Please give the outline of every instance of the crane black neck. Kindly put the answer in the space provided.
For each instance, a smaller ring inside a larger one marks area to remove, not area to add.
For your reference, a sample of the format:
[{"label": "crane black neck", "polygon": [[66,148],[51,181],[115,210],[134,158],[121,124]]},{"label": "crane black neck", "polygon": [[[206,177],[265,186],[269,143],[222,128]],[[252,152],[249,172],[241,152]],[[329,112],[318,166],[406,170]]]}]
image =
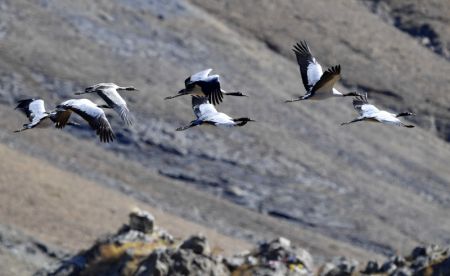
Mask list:
[{"label": "crane black neck", "polygon": [[223,93],[226,95],[235,96],[241,96],[245,97],[246,95],[241,92],[237,91],[235,92],[227,92]]},{"label": "crane black neck", "polygon": [[242,126],[246,124],[248,122],[253,121],[255,121],[251,119],[246,117],[241,117],[243,118],[237,118],[232,120],[237,123],[235,124],[238,126]]},{"label": "crane black neck", "polygon": [[403,112],[396,115],[396,117],[413,116],[414,116],[414,114],[410,112]]},{"label": "crane black neck", "polygon": [[137,89],[135,87],[131,86],[127,87],[120,87],[116,89],[119,91],[137,91]]}]

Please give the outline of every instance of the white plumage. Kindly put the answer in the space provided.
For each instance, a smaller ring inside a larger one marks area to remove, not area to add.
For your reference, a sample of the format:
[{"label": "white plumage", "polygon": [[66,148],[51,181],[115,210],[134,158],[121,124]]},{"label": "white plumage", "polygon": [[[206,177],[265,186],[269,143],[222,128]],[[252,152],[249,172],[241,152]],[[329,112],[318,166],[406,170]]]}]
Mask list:
[{"label": "white plumage", "polygon": [[315,83],[320,80],[321,76],[323,75],[323,71],[321,66],[316,60],[313,56],[312,59],[310,63],[308,64],[306,72],[307,72],[307,76],[308,86],[309,88],[313,87]]},{"label": "white plumage", "polygon": [[[192,75],[188,78],[186,80],[188,84],[191,83],[198,81],[205,80],[208,78],[208,74],[209,75],[212,70],[211,68],[204,70],[196,73]],[[219,75],[211,75],[213,76],[209,76],[211,78],[215,78],[219,79]]]},{"label": "white plumage", "polygon": [[71,99],[61,103],[61,104],[56,107],[59,109],[62,107],[66,107],[71,109],[75,109],[85,113],[91,117],[96,118],[104,115],[105,114],[103,110],[90,100],[88,99]]},{"label": "white plumage", "polygon": [[44,106],[44,101],[41,99],[37,99],[30,102],[29,106],[29,110],[31,111],[34,116],[45,115],[46,113],[45,104]]}]

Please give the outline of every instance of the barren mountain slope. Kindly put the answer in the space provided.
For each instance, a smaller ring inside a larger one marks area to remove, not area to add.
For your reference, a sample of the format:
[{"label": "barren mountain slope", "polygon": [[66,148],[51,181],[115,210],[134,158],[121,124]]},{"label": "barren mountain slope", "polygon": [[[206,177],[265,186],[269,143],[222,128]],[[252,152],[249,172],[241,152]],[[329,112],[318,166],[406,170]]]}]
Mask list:
[{"label": "barren mountain slope", "polygon": [[[0,51],[1,141],[56,164],[59,168],[77,173],[118,189],[125,193],[215,227],[222,232],[251,240],[281,234],[293,236],[312,247],[320,254],[334,254],[330,241],[315,233],[378,252],[407,251],[418,243],[447,242],[450,227],[448,219],[450,175],[447,165],[450,154],[450,146],[426,128],[405,129],[366,124],[340,127],[339,123],[355,117],[350,99],[334,99],[324,102],[305,102],[288,105],[282,101],[302,92],[297,66],[289,49],[298,39],[307,39],[323,65],[342,63],[345,83],[370,87],[374,90],[392,92],[374,97],[376,102],[399,108],[411,108],[419,114],[441,112],[449,99],[442,91],[448,80],[448,64],[409,37],[372,14],[359,2],[333,2],[333,9],[324,9],[325,1],[291,3],[283,0],[274,6],[268,2],[252,6],[245,1],[239,9],[233,1],[216,3],[193,1],[196,5],[181,0],[161,1],[118,0],[112,1],[4,1],[0,11],[3,34]],[[133,84],[142,92],[124,95],[139,124],[125,130],[122,123],[112,112],[112,123],[118,135],[118,143],[99,145],[88,127],[59,131],[37,131],[15,135],[10,132],[24,120],[18,113],[11,113],[13,101],[22,95],[40,95],[51,105],[69,97],[80,88],[101,81],[113,81],[122,85]],[[187,74],[210,67],[222,75],[225,90],[239,89],[250,94],[249,98],[228,98],[217,108],[234,116],[250,116],[259,122],[229,131],[204,127],[178,133],[173,130],[193,117],[188,96],[164,102],[163,97],[179,91]],[[258,215],[186,187],[190,185],[263,213]],[[430,88],[430,102],[422,101],[420,92]],[[265,214],[288,218],[293,224],[269,218]],[[428,68],[440,68],[431,73]]]},{"label": "barren mountain slope", "polygon": [[[274,2],[270,1],[244,1],[223,1],[191,0],[231,25],[238,31],[264,42],[274,51],[292,59],[291,46],[300,39],[307,39],[320,62],[330,65],[340,63],[343,67],[344,83],[351,87],[355,87],[369,92],[375,100],[385,106],[397,109],[412,109],[420,115],[413,120],[432,132],[436,131],[440,138],[450,141],[450,113],[448,107],[450,103],[448,88],[450,81],[450,64],[448,60],[430,51],[421,43],[369,11],[362,2],[354,0],[348,1],[314,1],[310,0],[294,1],[287,0]],[[434,26],[442,36],[442,44],[448,39],[448,23],[450,19],[448,2],[437,0],[423,5],[423,1],[376,1],[391,6],[394,12],[396,7],[404,20],[410,20],[419,25],[421,21],[431,21],[435,15]],[[409,10],[411,16],[407,16]],[[423,16],[420,12],[429,16]]]},{"label": "barren mountain slope", "polygon": [[448,1],[444,0],[437,0],[423,1],[417,0],[413,1],[409,0],[383,0],[379,1],[363,0],[362,2],[366,4],[369,9],[380,17],[386,22],[393,25],[417,39],[421,43],[432,51],[450,60],[450,5]]}]

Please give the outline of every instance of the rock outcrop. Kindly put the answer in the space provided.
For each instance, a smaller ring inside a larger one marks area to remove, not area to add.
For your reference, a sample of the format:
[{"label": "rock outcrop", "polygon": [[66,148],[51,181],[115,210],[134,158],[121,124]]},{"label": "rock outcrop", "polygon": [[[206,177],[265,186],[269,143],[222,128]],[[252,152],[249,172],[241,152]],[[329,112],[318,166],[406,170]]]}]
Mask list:
[{"label": "rock outcrop", "polygon": [[58,276],[81,275],[124,275],[146,276],[153,275],[229,275],[236,276],[259,275],[276,275],[303,276],[316,275],[323,276],[368,275],[437,275],[450,275],[450,249],[442,249],[436,246],[422,247],[415,248],[409,256],[393,256],[381,264],[371,260],[364,266],[360,266],[357,261],[340,257],[335,258],[329,262],[318,266],[314,265],[313,258],[307,250],[293,245],[290,240],[280,237],[268,242],[263,242],[250,251],[236,254],[230,257],[221,256],[211,249],[206,237],[202,235],[193,235],[184,240],[176,239],[162,229],[155,226],[153,216],[145,211],[136,210],[130,213],[129,223],[122,226],[117,233],[98,240],[91,248],[78,254],[63,262],[53,271],[39,271],[34,275],[53,275]]},{"label": "rock outcrop", "polygon": [[438,246],[429,246],[427,247],[417,247],[412,251],[410,255],[405,257],[401,256],[394,256],[388,259],[387,261],[380,265],[376,262],[368,262],[362,273],[366,275],[450,275],[450,253],[449,248],[443,249]]},{"label": "rock outcrop", "polygon": [[[313,258],[306,250],[292,246],[290,240],[283,238],[277,238],[270,242],[263,242],[254,250],[225,258],[215,253],[211,248],[206,237],[202,235],[193,235],[184,240],[177,240],[165,231],[154,226],[154,219],[151,214],[136,209],[130,215],[129,224],[123,225],[117,233],[98,240],[91,248],[76,255],[62,263],[48,275],[64,276],[69,275],[136,275],[140,276],[151,275],[284,275],[311,275],[313,268]],[[36,275],[46,275],[42,270]]]}]

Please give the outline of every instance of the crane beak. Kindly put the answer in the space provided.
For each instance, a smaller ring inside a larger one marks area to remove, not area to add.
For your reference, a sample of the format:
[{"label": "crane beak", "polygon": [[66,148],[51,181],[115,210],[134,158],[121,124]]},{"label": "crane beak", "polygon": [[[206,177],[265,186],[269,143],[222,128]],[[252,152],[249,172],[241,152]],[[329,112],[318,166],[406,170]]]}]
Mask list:
[{"label": "crane beak", "polygon": [[186,89],[181,89],[176,95],[170,96],[163,98],[166,100],[181,96],[186,95],[184,94],[188,94],[187,93]]}]

